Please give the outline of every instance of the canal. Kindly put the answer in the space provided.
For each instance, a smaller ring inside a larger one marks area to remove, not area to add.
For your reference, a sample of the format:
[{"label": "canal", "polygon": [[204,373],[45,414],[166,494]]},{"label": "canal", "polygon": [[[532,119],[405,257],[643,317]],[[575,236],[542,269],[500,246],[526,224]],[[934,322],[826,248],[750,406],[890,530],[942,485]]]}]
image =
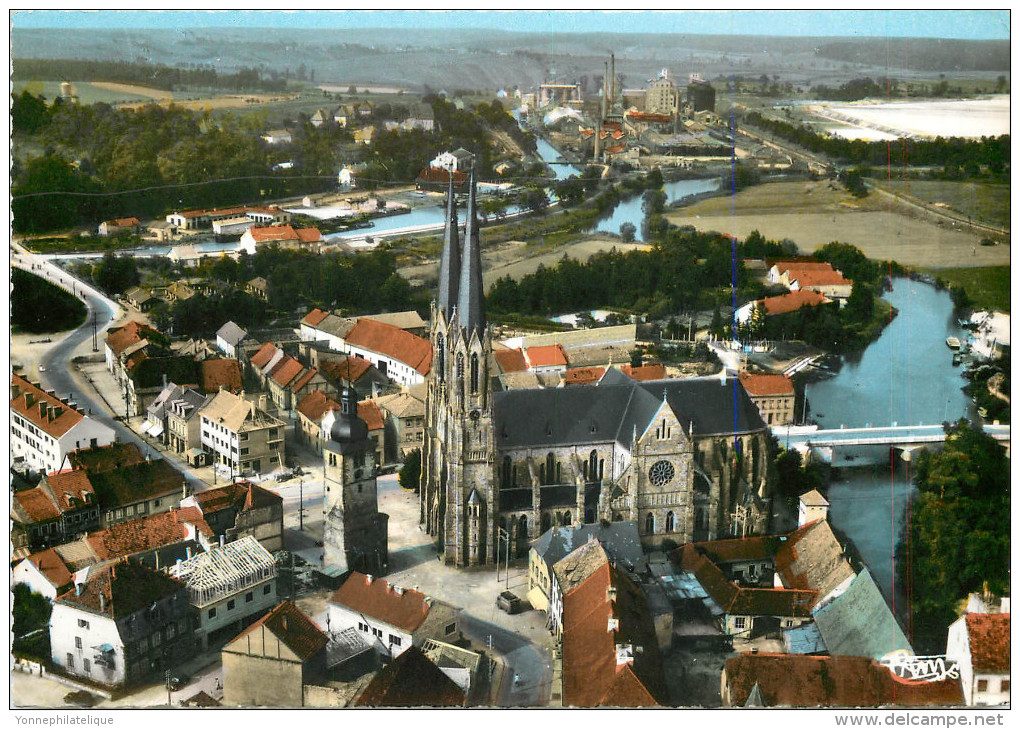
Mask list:
[{"label": "canal", "polygon": [[[966,384],[959,367],[952,366],[952,353],[944,342],[949,335],[965,339],[966,333],[957,324],[948,292],[936,290],[933,286],[904,278],[894,279],[894,290],[884,296],[899,312],[878,338],[861,353],[845,357],[840,371],[833,378],[809,383],[805,389],[810,415],[822,428],[856,427],[870,425],[935,424],[964,417],[976,420],[976,410],[961,388]],[[895,572],[894,553],[904,525],[907,506],[914,491],[910,464],[888,448],[863,447],[836,450],[832,460],[833,477],[828,489],[831,523],[853,541],[891,606],[902,617],[908,616],[905,594]]]}]

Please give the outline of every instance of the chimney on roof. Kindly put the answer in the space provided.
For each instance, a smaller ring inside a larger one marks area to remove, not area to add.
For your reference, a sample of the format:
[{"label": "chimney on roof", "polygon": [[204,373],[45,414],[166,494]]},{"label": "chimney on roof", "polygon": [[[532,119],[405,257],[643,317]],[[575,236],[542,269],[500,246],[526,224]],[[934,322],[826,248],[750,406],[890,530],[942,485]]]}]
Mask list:
[{"label": "chimney on roof", "polygon": [[77,582],[75,585],[75,592],[76,596],[80,596],[83,594],[85,585],[81,582]]},{"label": "chimney on roof", "polygon": [[288,617],[286,614],[282,616],[282,627],[285,632],[288,628]]},{"label": "chimney on roof", "polygon": [[401,587],[394,585],[392,586],[392,590],[397,596],[403,595],[404,591],[405,590]]},{"label": "chimney on roof", "polygon": [[374,577],[370,574],[366,574],[366,584],[372,584],[374,580]]},{"label": "chimney on roof", "polygon": [[189,561],[192,557],[192,551],[191,547],[186,547],[186,557]]},{"label": "chimney on roof", "polygon": [[100,611],[105,612],[106,601],[105,600],[105,595],[101,589],[99,592]]},{"label": "chimney on roof", "polygon": [[225,535],[221,534],[219,538],[219,545],[222,549],[225,545]]}]

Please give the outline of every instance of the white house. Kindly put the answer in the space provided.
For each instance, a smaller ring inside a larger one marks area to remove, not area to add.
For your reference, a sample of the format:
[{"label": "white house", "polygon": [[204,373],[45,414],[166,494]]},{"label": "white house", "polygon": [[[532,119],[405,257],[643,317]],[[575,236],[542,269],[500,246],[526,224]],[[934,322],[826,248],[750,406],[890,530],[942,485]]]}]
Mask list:
[{"label": "white house", "polygon": [[211,637],[228,638],[277,604],[277,566],[274,556],[253,537],[249,535],[230,543],[221,544],[170,567],[170,574],[182,580],[187,585],[189,602],[197,612],[196,636],[204,650]]},{"label": "white house", "polygon": [[973,349],[975,353],[982,357],[990,359],[997,359],[1010,349],[1010,315],[1000,312],[978,312],[972,315],[971,322],[977,325],[973,340]]},{"label": "white house", "polygon": [[268,144],[287,144],[292,143],[293,138],[290,132],[284,129],[266,131],[262,138]]},{"label": "white house", "polygon": [[965,701],[968,706],[996,706],[1010,703],[1010,620],[1008,600],[1004,600],[1003,613],[967,612],[950,626],[947,639],[946,660],[957,662]]},{"label": "white house", "polygon": [[109,686],[120,686],[140,683],[191,658],[195,653],[190,610],[184,584],[162,572],[130,562],[121,562],[102,567],[79,570],[75,587],[55,599],[49,626],[52,663],[63,672]]},{"label": "white house", "polygon": [[116,434],[114,430],[88,416],[67,400],[43,389],[17,373],[13,373],[11,386],[10,429],[11,452],[14,462],[22,461],[26,467],[48,473],[62,468],[69,453],[82,448],[102,446],[115,442]]},{"label": "white house", "polygon": [[248,216],[238,216],[214,221],[212,225],[214,234],[218,236],[229,236],[242,234],[257,223]]},{"label": "white house", "polygon": [[247,337],[247,332],[232,321],[228,321],[217,331],[216,336],[217,347],[229,357],[236,358],[237,354],[237,346]]},{"label": "white house", "polygon": [[18,563],[12,570],[12,585],[26,584],[32,592],[42,595],[51,601],[73,584],[73,575],[64,560],[53,547],[30,555]]},{"label": "white house", "polygon": [[329,633],[334,634],[353,628],[384,657],[395,658],[412,645],[421,646],[429,639],[451,642],[457,641],[460,635],[458,610],[449,605],[435,600],[416,590],[391,585],[385,580],[354,571],[346,581],[327,601],[327,623]]}]

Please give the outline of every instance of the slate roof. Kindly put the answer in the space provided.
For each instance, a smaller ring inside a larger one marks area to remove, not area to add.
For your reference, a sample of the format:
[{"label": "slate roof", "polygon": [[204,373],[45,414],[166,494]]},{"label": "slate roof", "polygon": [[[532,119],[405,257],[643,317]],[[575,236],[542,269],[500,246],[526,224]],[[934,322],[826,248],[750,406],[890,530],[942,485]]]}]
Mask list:
[{"label": "slate roof", "polygon": [[757,408],[734,377],[721,386],[719,377],[664,380],[638,383],[619,373],[624,382],[610,380],[611,369],[596,387],[580,387],[513,390],[495,393],[494,400],[496,443],[499,448],[520,448],[615,441],[629,448],[634,432],[641,436],[658,412],[665,392],[667,401],[685,428],[693,422],[695,438],[699,436],[761,431],[766,427]]},{"label": "slate roof", "polygon": [[463,706],[467,700],[464,691],[437,666],[416,646],[411,646],[380,671],[365,688],[356,701],[356,706],[396,707],[439,706]]},{"label": "slate roof", "polygon": [[1008,675],[1010,670],[1010,613],[993,614],[975,613],[967,613],[966,622],[972,665],[975,672],[990,673],[1004,673]]},{"label": "slate roof", "polygon": [[358,346],[400,361],[423,375],[428,374],[431,367],[433,352],[429,341],[397,327],[362,317],[354,326],[346,336],[345,340],[348,344]]},{"label": "slate roof", "polygon": [[[162,572],[131,562],[118,562],[104,567],[93,568],[89,573],[81,595],[77,595],[75,590],[71,590],[56,598],[57,601],[95,613],[118,619],[136,613],[177,592],[186,590],[184,583]],[[100,593],[106,599],[101,608]]]},{"label": "slate roof", "polygon": [[190,537],[190,524],[200,533],[210,538],[214,536],[213,532],[199,510],[193,506],[118,523],[105,529],[88,535],[85,539],[96,558],[102,561],[136,554],[183,541]]},{"label": "slate roof", "polygon": [[531,546],[547,564],[552,565],[562,559],[577,548],[587,543],[590,537],[594,537],[603,547],[609,559],[620,562],[625,567],[635,567],[642,559],[643,555],[636,521],[599,523],[550,528]]},{"label": "slate roof", "polygon": [[[582,707],[611,706],[656,706],[665,694],[665,685],[655,632],[644,596],[639,587],[605,561],[587,580],[563,597],[563,705]],[[617,659],[617,647],[630,644],[633,661],[619,665]],[[619,625],[610,629],[610,619],[616,619]],[[610,594],[610,588],[615,588],[615,595]]]},{"label": "slate roof", "polygon": [[784,645],[788,653],[795,654],[823,654],[828,652],[816,623],[808,623],[799,627],[782,631]]},{"label": "slate roof", "polygon": [[234,391],[242,390],[243,386],[240,364],[239,360],[228,358],[203,360],[200,364],[203,391],[210,394],[218,392],[221,387]]},{"label": "slate roof", "polygon": [[227,321],[217,332],[217,337],[221,338],[229,344],[235,346],[241,342],[247,335],[247,332],[232,321]]},{"label": "slate roof", "polygon": [[[13,397],[10,404],[11,410],[20,414],[36,426],[50,435],[58,439],[85,418],[84,414],[66,404],[15,372],[12,376],[12,391]],[[45,410],[41,409],[41,404],[45,404]]]},{"label": "slate roof", "polygon": [[90,479],[101,506],[106,510],[174,493],[182,493],[185,479],[183,474],[162,458],[122,467],[114,470],[90,474]]},{"label": "slate roof", "polygon": [[345,583],[333,593],[329,600],[410,633],[414,632],[424,622],[431,608],[424,594],[414,589],[404,589],[400,595],[384,579],[374,578],[359,572],[352,572]]},{"label": "slate roof", "polygon": [[246,636],[263,627],[272,633],[303,661],[307,661],[326,648],[328,640],[327,635],[299,608],[289,599],[278,605],[272,610],[239,634],[228,646],[236,643]]},{"label": "slate roof", "polygon": [[856,656],[879,659],[892,651],[905,651],[913,655],[912,648],[867,569],[864,569],[853,581],[845,592],[826,605],[813,612],[813,618],[830,654]]},{"label": "slate roof", "polygon": [[730,705],[737,706],[745,705],[754,685],[758,685],[764,706],[823,707],[930,706],[963,705],[963,696],[958,679],[910,684],[898,681],[889,670],[871,659],[854,656],[818,656],[745,653],[725,661],[725,675],[730,694]]}]

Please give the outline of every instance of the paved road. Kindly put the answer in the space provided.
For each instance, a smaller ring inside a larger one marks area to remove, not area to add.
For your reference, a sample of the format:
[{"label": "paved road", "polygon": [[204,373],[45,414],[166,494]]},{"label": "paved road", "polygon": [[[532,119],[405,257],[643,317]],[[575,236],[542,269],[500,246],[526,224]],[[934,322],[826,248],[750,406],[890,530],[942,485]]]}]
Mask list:
[{"label": "paved road", "polygon": [[37,275],[81,298],[88,309],[86,322],[52,347],[40,358],[39,379],[44,389],[51,389],[59,395],[66,394],[93,418],[115,430],[119,442],[133,442],[145,453],[149,453],[166,459],[184,474],[192,488],[199,491],[209,488],[207,484],[179,463],[170,459],[109,414],[104,404],[99,403],[95,392],[74,378],[72,360],[77,349],[91,339],[94,316],[96,320],[96,338],[98,349],[102,351],[106,331],[114,321],[123,315],[123,309],[96,289],[80,281],[50,262],[25,252],[16,243],[12,243],[12,265]]},{"label": "paved road", "polygon": [[[465,635],[478,645],[488,645],[490,638],[493,653],[502,657],[504,668],[496,696],[496,704],[501,707],[543,706],[548,705],[552,675],[552,665],[550,656],[538,646],[523,636],[476,617],[465,611],[461,615],[461,627]],[[518,681],[513,680],[516,674]]]}]

